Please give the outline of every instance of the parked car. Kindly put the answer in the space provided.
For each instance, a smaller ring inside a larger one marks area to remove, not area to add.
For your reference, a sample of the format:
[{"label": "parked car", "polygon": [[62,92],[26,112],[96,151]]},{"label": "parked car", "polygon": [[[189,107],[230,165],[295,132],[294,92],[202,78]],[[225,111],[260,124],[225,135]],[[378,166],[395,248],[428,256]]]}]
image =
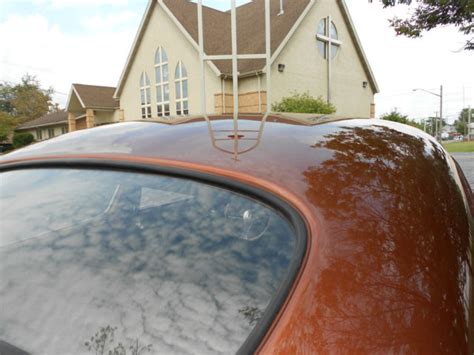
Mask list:
[{"label": "parked car", "polygon": [[142,121],[116,124],[72,133],[1,156],[0,315],[0,353],[32,354],[161,353],[259,353],[274,354],[311,353],[472,353],[473,292],[472,277],[473,198],[469,185],[454,161],[433,138],[416,129],[389,121],[321,118],[302,119],[291,116],[242,116],[236,123],[228,117],[192,118],[177,124]]}]

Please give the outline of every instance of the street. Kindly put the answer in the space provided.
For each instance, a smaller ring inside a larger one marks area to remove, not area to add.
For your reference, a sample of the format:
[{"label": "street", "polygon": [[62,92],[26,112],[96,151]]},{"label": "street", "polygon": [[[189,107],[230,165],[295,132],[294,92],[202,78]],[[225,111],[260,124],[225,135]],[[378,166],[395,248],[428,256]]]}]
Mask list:
[{"label": "street", "polygon": [[464,174],[469,182],[472,190],[474,191],[474,153],[472,152],[468,152],[466,153],[453,153],[451,154],[461,167],[464,173]]}]

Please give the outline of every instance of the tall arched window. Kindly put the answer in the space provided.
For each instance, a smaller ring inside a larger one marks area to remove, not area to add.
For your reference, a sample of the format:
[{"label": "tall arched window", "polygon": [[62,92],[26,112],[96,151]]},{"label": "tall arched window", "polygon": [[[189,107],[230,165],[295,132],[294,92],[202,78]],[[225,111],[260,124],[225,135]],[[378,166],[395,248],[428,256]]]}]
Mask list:
[{"label": "tall arched window", "polygon": [[141,107],[142,119],[150,118],[152,117],[151,110],[151,87],[150,80],[146,72],[143,72],[140,79],[140,87],[141,103]]},{"label": "tall arched window", "polygon": [[179,61],[176,67],[175,74],[176,99],[176,111],[177,115],[189,115],[188,84],[188,80],[187,71],[183,63]]},{"label": "tall arched window", "polygon": [[165,50],[161,47],[159,47],[155,55],[155,69],[156,83],[157,111],[158,117],[169,116],[170,114],[169,87],[169,79],[168,58]]}]

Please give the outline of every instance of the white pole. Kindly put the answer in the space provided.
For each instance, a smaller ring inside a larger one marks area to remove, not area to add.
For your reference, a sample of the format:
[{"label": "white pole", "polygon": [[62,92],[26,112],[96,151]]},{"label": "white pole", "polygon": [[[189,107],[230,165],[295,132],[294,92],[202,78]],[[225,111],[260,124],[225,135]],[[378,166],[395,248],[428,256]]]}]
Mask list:
[{"label": "white pole", "polygon": [[203,115],[207,114],[206,104],[205,81],[205,71],[204,48],[204,42],[203,27],[202,4],[202,0],[198,0],[198,31],[199,49],[199,53],[201,69],[201,110]]},{"label": "white pole", "polygon": [[238,89],[238,77],[237,44],[237,29],[236,6],[236,0],[231,0],[231,27],[232,49],[232,62],[233,84],[233,102],[234,108],[233,106],[234,129],[237,130],[237,122],[239,109],[238,104],[239,106]]},{"label": "white pole", "polygon": [[261,113],[262,113],[262,108],[261,91],[261,79],[260,74],[257,74],[258,86],[258,112]]},{"label": "white pole", "polygon": [[332,97],[332,45],[332,41],[330,29],[331,28],[332,20],[331,16],[328,16],[326,22],[327,20],[326,29],[326,34],[328,38],[327,46],[328,46],[327,54],[328,58],[327,57],[328,63],[328,100],[327,98],[328,103],[331,103]]},{"label": "white pole", "polygon": [[269,113],[271,112],[271,96],[272,92],[271,83],[271,38],[270,5],[270,0],[265,0],[265,20],[266,42],[266,75],[267,103],[267,107],[266,112]]},{"label": "white pole", "polygon": [[472,130],[471,129],[471,125],[472,115],[471,106],[469,106],[468,117],[468,141],[472,140],[471,139],[471,134]]},{"label": "white pole", "polygon": [[226,112],[226,101],[225,84],[225,78],[222,78],[222,106],[223,104],[222,113],[225,114]]}]

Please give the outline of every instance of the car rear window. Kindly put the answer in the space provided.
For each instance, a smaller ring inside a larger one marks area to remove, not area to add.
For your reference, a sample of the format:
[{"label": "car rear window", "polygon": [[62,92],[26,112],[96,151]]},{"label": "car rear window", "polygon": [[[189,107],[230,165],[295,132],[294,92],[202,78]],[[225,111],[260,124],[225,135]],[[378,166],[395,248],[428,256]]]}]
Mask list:
[{"label": "car rear window", "polygon": [[14,347],[31,354],[122,354],[169,353],[234,353],[240,348],[259,321],[287,277],[297,244],[293,227],[281,213],[253,197],[190,179],[151,174],[106,170],[49,168],[7,171],[1,174],[0,202],[1,214],[0,249],[0,348]]}]

